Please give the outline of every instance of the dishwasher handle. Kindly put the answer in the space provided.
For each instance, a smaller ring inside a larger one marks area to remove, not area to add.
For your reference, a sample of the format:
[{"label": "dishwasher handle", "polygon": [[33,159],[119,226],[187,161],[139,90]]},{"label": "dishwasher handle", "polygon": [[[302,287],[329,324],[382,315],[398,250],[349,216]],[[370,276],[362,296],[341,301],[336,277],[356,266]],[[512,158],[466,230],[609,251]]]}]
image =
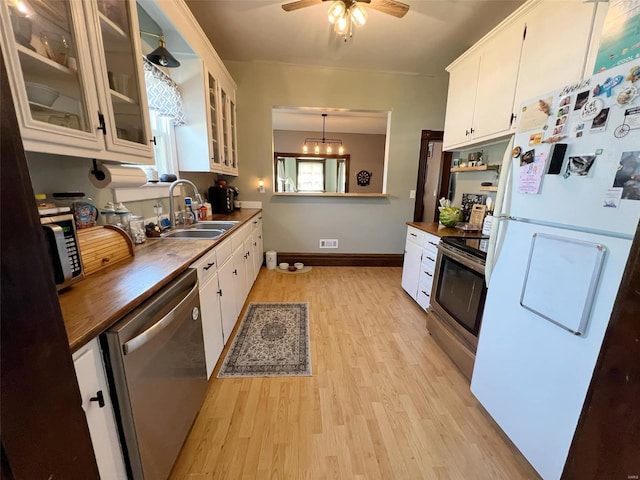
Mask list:
[{"label": "dishwasher handle", "polygon": [[[177,312],[186,304],[192,301],[195,296],[198,295],[198,285],[197,282],[184,299],[161,319],[150,327],[135,337],[125,343],[122,347],[124,355],[130,354],[147,343],[173,322],[177,317]],[[196,320],[199,316],[199,311],[198,307],[194,307],[194,312],[192,312],[193,319]]]}]

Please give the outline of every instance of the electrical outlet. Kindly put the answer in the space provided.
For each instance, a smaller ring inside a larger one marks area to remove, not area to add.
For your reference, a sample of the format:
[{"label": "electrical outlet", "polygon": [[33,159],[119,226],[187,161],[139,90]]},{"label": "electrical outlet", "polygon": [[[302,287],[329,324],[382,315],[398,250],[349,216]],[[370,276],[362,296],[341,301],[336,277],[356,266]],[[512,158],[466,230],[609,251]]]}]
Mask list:
[{"label": "electrical outlet", "polygon": [[319,248],[338,248],[338,239],[320,239],[319,244]]},{"label": "electrical outlet", "polygon": [[412,199],[414,199],[416,194],[416,190],[410,190],[409,198]]}]

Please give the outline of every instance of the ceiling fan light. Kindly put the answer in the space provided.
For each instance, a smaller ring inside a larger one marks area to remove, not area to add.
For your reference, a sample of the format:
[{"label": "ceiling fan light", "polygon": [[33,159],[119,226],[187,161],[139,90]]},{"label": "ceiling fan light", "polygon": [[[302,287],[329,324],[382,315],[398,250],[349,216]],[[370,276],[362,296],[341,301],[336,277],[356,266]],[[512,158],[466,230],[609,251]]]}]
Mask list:
[{"label": "ceiling fan light", "polygon": [[350,10],[350,15],[352,20],[357,26],[361,26],[365,25],[368,17],[368,13],[366,9],[358,2],[354,2]]},{"label": "ceiling fan light", "polygon": [[339,35],[346,35],[349,33],[350,21],[350,16],[346,13],[340,17],[335,24],[334,27],[335,32]]},{"label": "ceiling fan light", "polygon": [[336,0],[330,5],[328,12],[328,16],[329,22],[333,24],[337,22],[340,17],[343,16],[346,11],[346,7],[345,3],[341,0]]}]

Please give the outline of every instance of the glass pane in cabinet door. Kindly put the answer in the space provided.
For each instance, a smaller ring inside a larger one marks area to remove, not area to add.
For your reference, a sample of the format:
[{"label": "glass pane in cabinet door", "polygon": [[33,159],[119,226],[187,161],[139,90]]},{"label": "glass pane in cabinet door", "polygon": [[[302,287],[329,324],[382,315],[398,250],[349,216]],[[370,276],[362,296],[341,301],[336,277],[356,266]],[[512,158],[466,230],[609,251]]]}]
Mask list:
[{"label": "glass pane in cabinet door", "polygon": [[220,107],[222,110],[222,120],[223,162],[225,166],[230,166],[231,164],[229,153],[229,145],[230,147],[229,138],[229,128],[228,101],[228,97],[226,93],[222,89],[221,94],[221,103]]},{"label": "glass pane in cabinet door", "polygon": [[208,75],[209,109],[210,107],[210,123],[211,153],[213,164],[221,164],[219,149],[219,144],[218,140],[219,136],[217,119],[218,111],[216,88],[216,80],[210,75]]},{"label": "glass pane in cabinet door", "polygon": [[71,4],[66,0],[9,0],[8,5],[10,21],[26,90],[29,107],[33,120],[87,132],[91,129],[82,84],[78,70],[81,66],[77,60],[76,39]]},{"label": "glass pane in cabinet door", "polygon": [[142,61],[135,57],[133,44],[132,25],[129,15],[129,10],[127,2],[122,0],[98,0],[99,21],[105,54],[110,97],[113,109],[116,132],[119,139],[145,144],[147,143],[144,126],[138,75],[135,62]]}]

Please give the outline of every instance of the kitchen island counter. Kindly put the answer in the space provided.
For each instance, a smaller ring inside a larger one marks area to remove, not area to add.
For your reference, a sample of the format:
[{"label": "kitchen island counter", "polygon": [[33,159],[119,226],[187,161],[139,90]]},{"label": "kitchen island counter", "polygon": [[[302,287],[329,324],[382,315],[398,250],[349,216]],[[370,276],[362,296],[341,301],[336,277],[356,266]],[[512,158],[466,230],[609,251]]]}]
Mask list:
[{"label": "kitchen island counter", "polygon": [[59,294],[59,299],[71,352],[74,352],[115,323],[121,318],[160,290],[185,270],[198,258],[226,239],[256,215],[260,213],[262,209],[242,209],[227,215],[215,214],[207,220],[240,221],[237,225],[215,240],[159,239],[148,238],[146,242],[135,247],[135,256],[91,275]]}]

